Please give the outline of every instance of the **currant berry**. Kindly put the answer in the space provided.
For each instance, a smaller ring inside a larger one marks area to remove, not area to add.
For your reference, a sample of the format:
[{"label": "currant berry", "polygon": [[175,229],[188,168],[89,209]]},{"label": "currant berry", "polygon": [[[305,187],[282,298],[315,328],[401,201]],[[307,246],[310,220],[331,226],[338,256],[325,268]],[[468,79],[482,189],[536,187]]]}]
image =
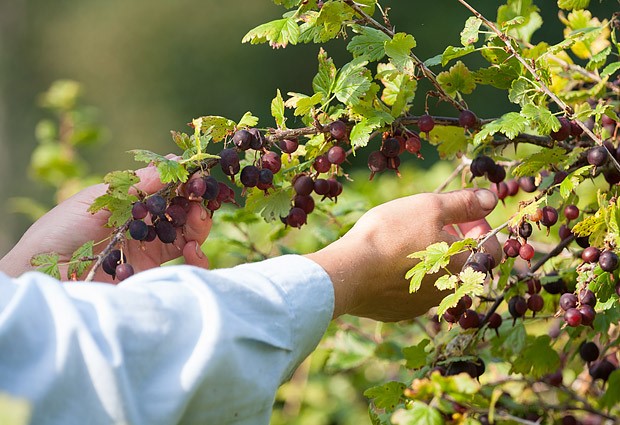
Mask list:
[{"label": "currant berry", "polygon": [[540,220],[540,223],[544,226],[548,228],[552,226],[556,223],[558,219],[558,215],[557,211],[554,207],[548,206],[546,206],[542,208],[542,216]]},{"label": "currant berry", "polygon": [[508,239],[504,244],[503,250],[507,257],[515,258],[515,257],[519,256],[519,252],[521,248],[521,244],[518,240],[514,239]]},{"label": "currant berry", "polygon": [[518,193],[519,189],[519,185],[517,181],[515,179],[511,179],[507,181],[506,180],[506,184],[508,189],[508,196],[514,196]]},{"label": "currant berry", "polygon": [[279,172],[281,168],[281,159],[279,155],[273,151],[269,151],[262,155],[259,161],[260,167],[264,169],[269,169],[274,174]]},{"label": "currant berry", "polygon": [[617,269],[619,264],[619,260],[618,256],[615,252],[606,250],[606,251],[601,252],[598,262],[602,270],[608,272],[612,272]]},{"label": "currant berry", "polygon": [[161,215],[164,213],[166,206],[166,200],[162,196],[158,195],[152,195],[146,199],[145,203],[148,209],[152,216],[156,217]]},{"label": "currant berry", "polygon": [[535,277],[532,277],[526,282],[528,287],[528,293],[531,295],[540,293],[542,287],[541,283],[539,279]]},{"label": "currant berry", "polygon": [[132,205],[132,217],[136,220],[140,220],[145,218],[148,214],[148,209],[145,203],[138,201]]},{"label": "currant berry", "polygon": [[526,243],[521,246],[519,250],[519,255],[523,260],[527,261],[531,260],[534,256],[535,252],[534,248],[529,244]]},{"label": "currant berry", "polygon": [[559,227],[558,231],[558,235],[559,235],[561,240],[564,240],[572,236],[572,232],[570,228],[563,224]]},{"label": "currant berry", "polygon": [[570,136],[571,132],[571,126],[569,120],[564,117],[559,118],[560,124],[560,128],[557,130],[550,133],[551,138],[557,141],[561,141],[565,140]]},{"label": "currant berry", "polygon": [[571,136],[573,137],[577,137],[581,136],[584,130],[573,120],[571,122],[570,120],[571,132]]},{"label": "currant berry", "polygon": [[326,155],[321,155],[317,157],[316,156],[314,163],[313,162],[313,167],[316,171],[320,173],[324,173],[329,171],[331,167],[331,164],[328,159]]},{"label": "currant berry", "polygon": [[582,317],[582,324],[585,326],[589,326],[593,323],[596,316],[596,312],[592,306],[587,304],[583,304],[578,309]]},{"label": "currant berry", "polygon": [[544,300],[542,296],[538,294],[534,294],[529,297],[529,298],[527,302],[528,309],[535,313],[541,311],[544,307]]},{"label": "currant berry", "polygon": [[290,211],[287,218],[287,224],[292,227],[301,228],[305,224],[307,220],[307,216],[306,212],[302,209],[298,207],[293,207]]},{"label": "currant berry", "polygon": [[578,218],[580,212],[577,206],[573,205],[567,205],[564,209],[564,213],[565,217],[569,220],[574,220]]},{"label": "currant berry", "polygon": [[343,140],[346,138],[348,130],[346,125],[343,121],[339,120],[336,120],[329,125],[329,130],[330,134],[334,139],[339,140]]},{"label": "currant berry", "polygon": [[169,204],[172,205],[177,205],[181,207],[186,213],[189,212],[190,208],[190,201],[186,198],[182,196],[176,196],[171,199]]},{"label": "currant berry", "polygon": [[327,155],[328,161],[332,164],[338,165],[342,164],[345,160],[347,155],[346,156],[346,152],[343,147],[337,146],[332,146],[327,153]]},{"label": "currant berry", "polygon": [[187,220],[187,212],[179,205],[169,205],[165,212],[165,215],[171,223],[173,227],[181,227],[186,224]]},{"label": "currant berry", "polygon": [[252,139],[250,144],[250,148],[256,150],[260,150],[265,144],[265,138],[261,132],[256,128],[251,128],[248,130],[252,136]]},{"label": "currant berry", "polygon": [[581,325],[582,323],[582,315],[578,309],[574,308],[570,308],[565,312],[564,319],[568,326],[573,327],[577,327]]},{"label": "currant berry", "polygon": [[516,295],[511,298],[508,303],[509,312],[514,319],[518,318],[523,316],[527,310],[528,306],[526,300],[521,296]]},{"label": "currant berry", "polygon": [[528,222],[525,221],[520,224],[518,231],[520,236],[525,239],[529,238],[532,235],[533,231],[533,226]]},{"label": "currant berry", "polygon": [[314,192],[318,195],[325,196],[329,194],[330,189],[330,185],[328,180],[318,178],[314,183]]},{"label": "currant berry", "polygon": [[589,341],[591,342],[583,342],[579,348],[579,352],[581,357],[584,361],[589,363],[597,360],[600,354],[600,351],[596,343]]},{"label": "currant berry", "polygon": [[460,112],[459,117],[459,125],[467,129],[472,129],[478,127],[478,119],[475,113],[467,109]]},{"label": "currant berry", "polygon": [[578,300],[576,295],[572,293],[564,293],[560,298],[559,303],[560,307],[565,311],[576,308]]},{"label": "currant berry", "polygon": [[117,266],[115,270],[116,278],[120,281],[122,281],[134,275],[134,270],[132,266],[130,264],[126,263],[122,263],[118,265]]},{"label": "currant berry", "polygon": [[598,380],[607,381],[612,372],[616,371],[616,366],[612,363],[606,359],[602,359],[591,364],[589,368],[589,374],[594,380]]},{"label": "currant berry", "polygon": [[244,151],[249,149],[251,144],[254,137],[248,130],[243,129],[235,132],[232,139],[234,145],[239,149]]},{"label": "currant berry", "polygon": [[381,152],[385,157],[389,158],[393,158],[398,156],[400,152],[400,145],[399,141],[395,138],[389,138],[384,140],[381,148]]},{"label": "currant berry", "polygon": [[468,309],[463,313],[459,319],[459,325],[464,329],[477,328],[480,322],[478,314],[475,310]]},{"label": "currant berry", "polygon": [[240,177],[240,181],[244,187],[255,187],[258,183],[260,170],[256,166],[252,165],[246,165],[241,171]]},{"label": "currant berry", "polygon": [[206,183],[204,179],[200,176],[196,176],[189,180],[185,186],[185,191],[190,199],[194,200],[201,199],[205,192],[206,188]]},{"label": "currant berry", "polygon": [[291,154],[293,153],[298,149],[299,143],[297,138],[291,138],[287,139],[282,139],[278,144],[283,153]]},{"label": "currant berry", "polygon": [[535,183],[535,178],[526,176],[525,177],[521,177],[518,181],[520,188],[524,191],[528,193],[532,193],[536,191],[537,190],[537,186]]},{"label": "currant berry", "polygon": [[301,208],[307,214],[312,213],[315,207],[315,203],[313,197],[309,195],[305,196],[300,195],[296,195],[293,202],[294,207]]},{"label": "currant berry", "polygon": [[424,132],[428,134],[431,130],[432,131],[435,125],[434,120],[430,115],[426,114],[426,115],[421,116],[418,121],[418,126],[421,132]]},{"label": "currant berry", "polygon": [[299,175],[294,181],[293,185],[296,193],[299,195],[306,196],[311,194],[314,189],[314,182],[310,176],[306,175]]},{"label": "currant berry", "polygon": [[410,153],[414,154],[418,154],[421,148],[421,142],[420,138],[418,134],[414,132],[410,132],[412,133],[409,133],[407,138],[405,141],[405,149]]},{"label": "currant berry", "polygon": [[607,162],[608,156],[606,148],[602,146],[598,146],[588,150],[587,155],[587,159],[589,164],[594,166],[599,167],[603,165]]},{"label": "currant berry", "polygon": [[135,240],[142,241],[147,237],[148,233],[148,225],[144,221],[140,220],[134,220],[129,223],[129,228],[128,228],[130,236]]},{"label": "currant berry", "polygon": [[220,166],[225,175],[233,176],[239,172],[240,168],[239,157],[237,153],[234,149],[227,148],[222,150],[219,155],[220,157]]},{"label": "currant berry", "polygon": [[493,183],[499,183],[503,181],[506,177],[506,171],[502,165],[496,164],[496,166],[491,169],[487,174],[488,180]]},{"label": "currant berry", "polygon": [[592,307],[595,307],[597,303],[597,299],[595,293],[588,289],[582,289],[579,293],[578,297],[580,305],[588,305]]},{"label": "currant berry", "polygon": [[368,161],[368,167],[371,172],[370,181],[374,176],[374,174],[380,172],[384,171],[387,167],[387,159],[383,153],[379,151],[375,151],[369,154]]},{"label": "currant berry", "polygon": [[155,228],[157,235],[161,242],[168,244],[173,243],[176,239],[177,233],[175,228],[172,223],[167,221],[161,220],[156,223]]}]

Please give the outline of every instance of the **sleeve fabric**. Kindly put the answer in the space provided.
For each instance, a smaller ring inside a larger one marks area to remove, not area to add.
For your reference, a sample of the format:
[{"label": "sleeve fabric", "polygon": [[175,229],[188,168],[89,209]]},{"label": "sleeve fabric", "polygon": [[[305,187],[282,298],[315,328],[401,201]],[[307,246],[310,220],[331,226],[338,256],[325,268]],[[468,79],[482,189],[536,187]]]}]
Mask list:
[{"label": "sleeve fabric", "polygon": [[27,399],[33,406],[32,424],[60,425],[107,424],[155,425],[174,424],[268,424],[277,388],[316,347],[331,320],[334,300],[333,288],[328,275],[319,265],[302,256],[289,255],[232,268],[209,271],[190,266],[170,266],[139,273],[116,286],[100,283],[63,283],[37,272],[29,272],[15,280],[0,273],[0,392]]}]

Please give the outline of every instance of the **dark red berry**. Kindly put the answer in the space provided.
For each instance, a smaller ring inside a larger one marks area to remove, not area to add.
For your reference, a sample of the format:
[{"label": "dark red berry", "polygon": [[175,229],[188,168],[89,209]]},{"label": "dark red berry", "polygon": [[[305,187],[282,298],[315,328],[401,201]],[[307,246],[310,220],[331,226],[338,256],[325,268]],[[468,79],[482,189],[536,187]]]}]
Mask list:
[{"label": "dark red berry", "polygon": [[605,164],[608,160],[608,156],[607,149],[603,146],[598,146],[590,149],[587,153],[587,159],[589,164],[594,166],[599,167]]},{"label": "dark red berry", "polygon": [[564,213],[565,217],[569,220],[573,220],[578,218],[580,212],[577,206],[573,205],[567,205],[564,209]]},{"label": "dark red berry", "polygon": [[524,315],[528,308],[526,300],[521,296],[514,296],[508,301],[509,312],[514,319],[521,317]]},{"label": "dark red berry", "polygon": [[612,372],[616,370],[616,366],[607,360],[606,359],[602,359],[591,364],[589,370],[590,375],[594,380],[598,380],[607,381]]},{"label": "dark red berry", "polygon": [[575,308],[569,308],[565,313],[564,318],[565,322],[569,325],[567,326],[575,327],[580,326],[582,322],[582,316],[580,312],[580,311]]},{"label": "dark red berry", "polygon": [[535,178],[533,177],[529,177],[525,176],[527,177],[520,177],[518,181],[520,188],[524,191],[528,193],[532,193],[537,190],[537,186],[535,183]]},{"label": "dark red berry", "polygon": [[281,159],[279,155],[273,151],[269,151],[262,155],[259,162],[261,168],[268,169],[274,174],[278,173],[281,168]]},{"label": "dark red berry", "polygon": [[596,343],[589,341],[591,342],[585,342],[580,345],[579,350],[581,358],[586,362],[592,362],[598,359],[599,355],[600,355],[600,351]]},{"label": "dark red berry", "polygon": [[418,121],[418,126],[420,130],[420,131],[424,132],[428,134],[429,132],[433,130],[434,126],[435,125],[434,120],[430,115],[426,114],[426,115],[421,116]]},{"label": "dark red berry", "polygon": [[597,299],[596,296],[593,291],[592,291],[588,289],[583,289],[579,292],[578,297],[579,303],[582,305],[588,305],[592,307],[595,307],[597,303]]},{"label": "dark red berry", "polygon": [[343,147],[337,146],[332,146],[327,153],[327,157],[329,162],[336,165],[340,165],[341,164],[345,161],[346,157],[346,152]]},{"label": "dark red berry", "polygon": [[148,209],[145,203],[138,201],[133,204],[132,209],[132,217],[137,220],[140,220],[145,218],[148,214]]},{"label": "dark red berry", "polygon": [[478,119],[475,113],[467,109],[460,112],[459,117],[459,125],[467,129],[472,129],[478,127]]},{"label": "dark red berry", "polygon": [[585,326],[589,326],[593,323],[596,316],[596,312],[592,306],[587,304],[582,304],[578,309],[582,317],[582,324]]},{"label": "dark red berry", "polygon": [[534,312],[534,313],[538,312],[542,310],[544,306],[544,301],[543,297],[538,294],[534,294],[529,297],[529,298],[527,302],[528,309]]},{"label": "dark red berry", "polygon": [[313,167],[316,171],[320,173],[324,173],[329,171],[331,167],[331,164],[327,157],[327,155],[321,155],[317,157],[316,156],[314,163],[313,162]]},{"label": "dark red berry", "polygon": [[134,220],[130,222],[128,229],[131,237],[135,240],[141,241],[147,238],[148,232],[148,225],[144,221],[140,220]]},{"label": "dark red berry", "polygon": [[381,152],[385,157],[389,158],[393,158],[398,156],[400,152],[400,146],[399,141],[395,138],[389,138],[384,140],[381,148]]},{"label": "dark red berry", "polygon": [[134,275],[134,270],[132,266],[130,264],[126,263],[122,263],[118,265],[117,266],[115,270],[116,278],[120,281],[122,281]]},{"label": "dark red berry", "polygon": [[554,207],[548,206],[546,206],[542,208],[542,217],[540,221],[541,224],[546,227],[550,227],[554,225],[557,221],[558,219],[558,215],[557,211]]},{"label": "dark red berry", "polygon": [[519,252],[521,248],[521,244],[518,240],[514,239],[508,239],[504,244],[503,250],[507,257],[515,258],[515,257],[519,256]]},{"label": "dark red berry", "polygon": [[292,227],[301,228],[302,224],[306,224],[307,216],[306,212],[302,208],[295,207],[291,209],[287,218],[287,224]]},{"label": "dark red berry", "polygon": [[619,263],[619,259],[616,253],[612,251],[607,250],[600,253],[598,262],[602,270],[608,272],[612,272],[618,268]]},{"label": "dark red berry", "polygon": [[578,300],[576,295],[572,293],[565,293],[561,295],[559,302],[561,308],[565,311],[576,308]]},{"label": "dark red berry", "polygon": [[522,259],[527,261],[531,260],[534,256],[535,252],[534,248],[529,244],[526,243],[521,246],[519,250],[519,255]]},{"label": "dark red berry", "polygon": [[565,140],[570,136],[571,132],[571,127],[570,123],[568,119],[564,117],[559,117],[560,124],[560,128],[557,130],[550,133],[551,138],[557,141],[561,141]]},{"label": "dark red berry", "polygon": [[243,129],[235,132],[232,139],[234,145],[239,149],[244,151],[249,149],[251,144],[254,137],[248,130]]},{"label": "dark red berry", "polygon": [[334,139],[339,140],[343,140],[346,138],[348,130],[346,124],[340,120],[336,120],[329,125],[329,130],[330,134]]},{"label": "dark red berry", "polygon": [[299,143],[297,138],[291,138],[287,139],[282,139],[278,144],[283,153],[291,154],[293,153],[298,149]]},{"label": "dark red berry", "polygon": [[299,175],[294,181],[293,185],[296,193],[299,195],[306,196],[311,194],[314,189],[314,182],[310,176],[306,175]]}]

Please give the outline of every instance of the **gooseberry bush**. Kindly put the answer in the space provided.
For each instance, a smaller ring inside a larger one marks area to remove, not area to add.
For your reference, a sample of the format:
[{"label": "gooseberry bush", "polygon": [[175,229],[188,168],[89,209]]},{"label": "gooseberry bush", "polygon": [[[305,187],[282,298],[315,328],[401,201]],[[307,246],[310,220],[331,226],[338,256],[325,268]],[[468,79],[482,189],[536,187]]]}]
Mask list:
[{"label": "gooseberry bush", "polygon": [[[456,0],[451,7],[465,7],[471,15],[462,26],[459,46],[446,46],[442,53],[430,58],[417,57],[415,35],[392,28],[390,13],[378,0],[273,0],[288,10],[279,18],[250,30],[242,42],[282,48],[302,43],[324,44],[334,38],[344,41],[351,61],[338,66],[323,47],[318,48],[317,72],[310,93],[277,93],[271,102],[272,120],[264,127],[249,111],[238,122],[213,114],[192,119],[189,132],[172,132],[172,139],[180,151],[175,159],[144,150],[132,150],[136,160],[155,165],[166,188],[152,195],[135,188],[139,179],[134,171],[115,171],[104,177],[109,189],[90,206],[91,213],[107,209],[113,234],[98,252],[91,241],[74,253],[66,278],[91,280],[99,267],[119,281],[132,275],[131,259],[122,250],[128,239],[174,244],[184,225],[190,203],[199,203],[216,218],[223,204],[244,205],[237,219],[252,222],[259,216],[289,233],[308,224],[308,216],[318,209],[330,212],[348,183],[351,159],[365,157],[373,184],[381,185],[379,174],[398,173],[402,162],[422,162],[421,147],[431,144],[453,169],[436,191],[455,186],[491,188],[505,205],[505,221],[479,240],[467,239],[450,245],[441,241],[411,255],[410,293],[418,292],[424,275],[443,272],[434,285],[447,294],[437,307],[411,325],[392,329],[389,342],[359,333],[368,357],[378,357],[398,365],[390,380],[365,390],[372,424],[615,423],[620,413],[619,328],[619,281],[620,207],[617,200],[620,180],[618,44],[619,14],[595,18],[587,9],[590,0],[558,0],[558,16],[565,28],[561,43],[533,42],[533,34],[544,24],[534,1],[510,0],[498,7],[496,16],[483,16],[470,1]],[[467,105],[467,98],[485,85],[511,100],[512,109],[483,118]],[[57,255],[48,252],[33,258],[33,265],[60,278]],[[496,235],[503,244],[504,258],[498,265],[482,246]],[[468,251],[469,259],[459,274],[446,270],[452,256]],[[363,361],[341,361],[346,351],[335,344],[331,364],[354,368]],[[454,110],[450,116],[439,116],[433,112],[441,102]],[[423,105],[423,115],[411,114],[414,105]],[[355,334],[355,326],[340,330]]]}]

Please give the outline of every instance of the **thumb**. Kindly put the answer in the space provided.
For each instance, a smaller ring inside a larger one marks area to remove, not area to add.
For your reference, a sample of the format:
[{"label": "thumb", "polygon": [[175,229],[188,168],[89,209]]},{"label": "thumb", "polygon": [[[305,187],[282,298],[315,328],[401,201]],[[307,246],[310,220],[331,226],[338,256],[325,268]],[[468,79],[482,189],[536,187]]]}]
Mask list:
[{"label": "thumb", "polygon": [[183,254],[186,264],[195,266],[207,269],[209,266],[209,262],[207,258],[203,252],[199,243],[195,241],[188,241],[183,248]]},{"label": "thumb", "polygon": [[440,204],[443,225],[465,223],[479,220],[487,216],[497,205],[498,199],[494,193],[485,189],[464,189],[445,193],[438,195]]}]

